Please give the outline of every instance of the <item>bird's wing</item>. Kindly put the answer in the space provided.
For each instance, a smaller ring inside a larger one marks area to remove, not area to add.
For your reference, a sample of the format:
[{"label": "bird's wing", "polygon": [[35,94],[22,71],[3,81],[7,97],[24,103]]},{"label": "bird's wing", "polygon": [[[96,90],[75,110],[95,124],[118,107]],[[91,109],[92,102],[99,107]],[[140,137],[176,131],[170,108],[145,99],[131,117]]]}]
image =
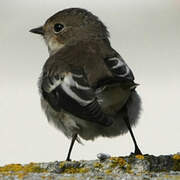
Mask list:
[{"label": "bird's wing", "polygon": [[122,58],[122,57],[118,55],[118,56],[113,57],[109,58],[105,58],[104,60],[106,65],[111,72],[114,78],[121,80],[134,81],[134,76],[131,69],[129,67],[126,63]]},{"label": "bird's wing", "polygon": [[107,69],[111,72],[111,76],[107,76],[107,77],[99,81],[98,82],[95,88],[97,89],[96,91],[97,97],[103,99],[103,103],[101,105],[102,110],[107,113],[109,112],[113,112],[112,113],[119,111],[124,105],[127,101],[131,94],[131,91],[135,89],[136,88],[138,84],[137,85],[134,81],[134,76],[131,70],[122,58],[117,54],[113,54],[111,57],[105,58],[104,57],[104,62],[106,65]]},{"label": "bird's wing", "polygon": [[112,120],[104,114],[101,108],[96,99],[96,97],[93,89],[89,86],[88,81],[85,74],[83,70],[74,70],[65,74],[63,78],[56,75],[56,77],[48,77],[50,76],[43,77],[42,84],[42,88],[41,86],[43,96],[48,102],[55,111],[59,111],[62,109],[72,114],[73,115],[82,119],[101,124],[105,126],[108,126],[112,124]]}]

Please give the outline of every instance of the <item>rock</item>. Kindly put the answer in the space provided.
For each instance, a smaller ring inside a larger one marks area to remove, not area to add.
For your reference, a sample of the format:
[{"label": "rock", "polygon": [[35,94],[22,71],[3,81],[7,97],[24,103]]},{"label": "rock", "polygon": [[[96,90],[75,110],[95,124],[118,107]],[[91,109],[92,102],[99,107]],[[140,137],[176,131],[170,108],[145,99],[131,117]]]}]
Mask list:
[{"label": "rock", "polygon": [[151,155],[132,155],[124,157],[112,157],[109,155],[102,153],[97,155],[98,159],[94,160],[84,161],[86,160],[66,162],[68,161],[58,161],[46,163],[32,163],[23,165],[19,164],[11,164],[1,167],[0,168],[0,180],[18,180],[22,179],[27,180],[47,180],[51,179],[56,180],[116,180],[122,179],[123,180],[160,180],[180,179],[180,154],[168,155],[155,156]]},{"label": "rock", "polygon": [[97,158],[100,160],[102,160],[102,161],[107,159],[111,157],[109,154],[102,153],[98,153],[100,154],[97,154]]}]

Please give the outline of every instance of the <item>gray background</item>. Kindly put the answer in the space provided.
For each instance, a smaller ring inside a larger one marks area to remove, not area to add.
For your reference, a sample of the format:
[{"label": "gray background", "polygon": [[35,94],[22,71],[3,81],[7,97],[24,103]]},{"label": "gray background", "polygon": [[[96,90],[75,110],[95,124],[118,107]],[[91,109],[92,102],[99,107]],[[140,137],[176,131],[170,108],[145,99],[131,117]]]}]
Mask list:
[{"label": "gray background", "polygon": [[[143,111],[138,125],[134,130],[135,135],[143,152],[156,155],[174,153],[180,151],[180,73],[180,0],[153,0],[149,1],[139,0],[114,0],[108,1],[100,0],[96,1],[78,0],[33,0],[29,1],[19,0],[1,0],[0,5],[0,83],[0,166],[9,163],[23,163],[45,161],[64,160],[69,147],[70,141],[60,132],[48,124],[45,116],[41,110],[37,85],[37,81],[42,67],[48,56],[48,52],[42,38],[36,35],[29,33],[28,30],[43,24],[47,18],[56,12],[65,8],[74,7],[79,7],[88,9],[98,16],[106,24],[111,35],[111,41],[112,45],[122,56],[133,70],[136,78],[136,82],[141,84],[137,89],[142,98],[143,104]],[[129,134],[112,139],[100,138],[93,142],[89,141],[83,141],[85,145],[82,146],[76,143],[73,151],[72,158],[76,160],[85,159],[95,159],[98,152],[105,152],[115,156],[122,155],[128,155],[133,149],[133,144]]]}]

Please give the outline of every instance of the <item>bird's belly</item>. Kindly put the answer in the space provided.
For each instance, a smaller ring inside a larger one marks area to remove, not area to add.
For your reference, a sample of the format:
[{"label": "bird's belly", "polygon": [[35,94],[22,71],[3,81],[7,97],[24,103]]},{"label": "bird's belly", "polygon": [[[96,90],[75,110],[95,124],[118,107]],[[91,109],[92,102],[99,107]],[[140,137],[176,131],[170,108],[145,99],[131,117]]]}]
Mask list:
[{"label": "bird's belly", "polygon": [[[124,90],[120,88],[114,89],[110,91],[114,93],[112,94],[108,91],[100,94],[103,99],[103,101],[101,104],[102,109],[108,113],[114,113],[114,120],[113,124],[109,127],[105,127],[94,122],[87,121],[82,119],[80,119],[62,110],[62,111],[58,112],[54,111],[50,105],[48,103],[42,96],[41,100],[41,104],[44,111],[50,123],[54,124],[57,128],[63,132],[68,138],[71,138],[75,133],[79,134],[80,137],[86,140],[92,140],[100,136],[110,137],[117,136],[121,134],[126,133],[128,129],[127,128],[126,124],[125,124],[120,111],[121,108],[130,96],[130,102],[128,99],[128,104],[127,104],[130,123],[132,125],[136,124],[138,116],[139,116],[140,108],[140,99],[137,93],[135,92],[130,93],[124,92]],[[118,111],[120,112],[116,113],[115,112],[114,108]]]},{"label": "bird's belly", "polygon": [[70,138],[75,134],[76,134],[79,129],[79,128],[75,120],[73,119],[76,117],[71,117],[73,116],[67,113],[63,110],[62,110],[58,112],[53,109],[46,100],[42,97],[41,100],[41,104],[42,108],[44,111],[46,115],[49,122],[49,123],[53,124],[56,128],[60,130],[69,138]]}]

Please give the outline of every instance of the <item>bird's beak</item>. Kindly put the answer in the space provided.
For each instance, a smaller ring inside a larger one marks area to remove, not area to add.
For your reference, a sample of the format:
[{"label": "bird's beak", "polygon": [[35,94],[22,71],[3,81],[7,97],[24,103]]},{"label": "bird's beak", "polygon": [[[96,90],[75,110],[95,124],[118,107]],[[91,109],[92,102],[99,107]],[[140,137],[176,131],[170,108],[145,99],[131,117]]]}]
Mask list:
[{"label": "bird's beak", "polygon": [[30,30],[29,32],[31,32],[37,34],[44,35],[44,33],[43,26],[36,28]]}]

